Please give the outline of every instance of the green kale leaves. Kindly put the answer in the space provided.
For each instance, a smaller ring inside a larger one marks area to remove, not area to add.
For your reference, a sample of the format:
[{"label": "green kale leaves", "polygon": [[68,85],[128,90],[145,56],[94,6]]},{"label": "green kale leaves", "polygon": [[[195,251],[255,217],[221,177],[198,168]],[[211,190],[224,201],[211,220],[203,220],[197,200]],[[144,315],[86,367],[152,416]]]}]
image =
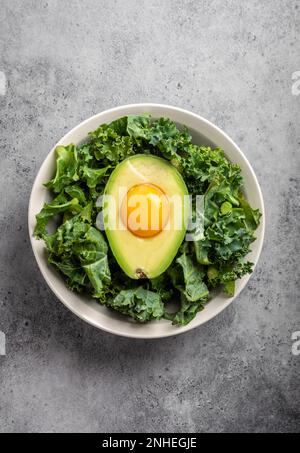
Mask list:
[{"label": "green kale leaves", "polygon": [[[102,304],[132,318],[138,322],[146,322],[164,317],[170,320],[176,325],[187,325],[207,303],[212,289],[219,288],[230,297],[234,295],[236,280],[252,271],[252,264],[244,260],[255,238],[254,234],[260,220],[260,213],[249,205],[242,190],[243,181],[240,167],[227,159],[222,149],[195,145],[188,131],[180,128],[168,118],[153,120],[149,114],[136,116],[132,115],[118,119],[109,124],[100,125],[96,130],[90,133],[87,142],[82,145],[57,146],[56,151],[56,171],[54,177],[45,185],[53,195],[53,201],[46,203],[36,218],[35,237],[45,240],[49,263],[57,268],[72,290],[89,294]],[[96,202],[98,197],[103,194],[108,177],[118,163],[128,157],[138,153],[152,154],[165,158],[181,172],[190,194],[204,196],[204,232],[193,241],[184,242],[170,267],[165,273],[153,280],[131,280],[122,272],[109,249],[105,235],[96,228],[96,220],[99,209]],[[177,300],[179,304],[175,312],[169,313],[165,305],[171,300]]]}]

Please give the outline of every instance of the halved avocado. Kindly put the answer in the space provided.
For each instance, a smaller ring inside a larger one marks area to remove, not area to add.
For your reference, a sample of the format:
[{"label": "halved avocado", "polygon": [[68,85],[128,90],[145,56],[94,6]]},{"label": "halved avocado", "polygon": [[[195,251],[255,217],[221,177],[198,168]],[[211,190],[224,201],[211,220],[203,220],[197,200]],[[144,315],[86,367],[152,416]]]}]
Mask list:
[{"label": "halved avocado", "polygon": [[[184,238],[189,214],[189,206],[188,191],[184,181],[179,173],[170,163],[163,159],[152,155],[136,155],[126,159],[117,166],[110,176],[105,189],[105,195],[109,195],[114,202],[109,201],[106,207],[105,231],[112,251],[118,263],[125,273],[133,279],[146,278],[155,278],[164,272],[172,262]],[[138,237],[125,227],[120,218],[120,213],[123,199],[129,189],[140,184],[151,184],[160,188],[168,198],[170,208],[169,213],[168,226],[153,237]]]}]

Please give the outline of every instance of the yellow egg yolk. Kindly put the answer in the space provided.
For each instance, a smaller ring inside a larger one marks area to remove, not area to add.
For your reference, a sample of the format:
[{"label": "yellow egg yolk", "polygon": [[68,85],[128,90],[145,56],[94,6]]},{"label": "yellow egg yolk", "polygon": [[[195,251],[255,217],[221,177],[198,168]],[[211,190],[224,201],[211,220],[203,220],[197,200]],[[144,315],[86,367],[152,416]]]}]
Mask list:
[{"label": "yellow egg yolk", "polygon": [[161,232],[167,224],[169,216],[169,202],[167,197],[163,191],[158,186],[148,183],[143,183],[134,186],[129,189],[126,196],[124,197],[121,208],[121,215],[122,221],[129,231],[136,236],[143,238],[149,238],[155,236]]}]

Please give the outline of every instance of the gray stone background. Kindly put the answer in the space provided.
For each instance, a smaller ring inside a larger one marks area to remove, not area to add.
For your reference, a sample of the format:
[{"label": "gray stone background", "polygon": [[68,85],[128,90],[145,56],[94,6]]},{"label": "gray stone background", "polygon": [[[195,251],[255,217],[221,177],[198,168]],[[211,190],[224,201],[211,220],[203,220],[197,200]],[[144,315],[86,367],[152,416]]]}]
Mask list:
[{"label": "gray stone background", "polygon": [[[299,303],[299,145],[300,97],[292,94],[292,74],[300,68],[300,3],[294,0],[241,1],[101,0],[0,0],[0,69],[7,78],[7,91],[0,94],[1,203],[0,328],[6,335],[6,356],[0,356],[0,431],[5,432],[93,432],[124,432],[299,431],[299,356],[292,355],[292,332],[300,330]],[[247,287],[231,307],[209,323],[187,334],[163,340],[139,341],[115,337],[90,327],[70,313],[48,289],[37,267],[30,246],[27,229],[27,206],[32,183],[41,163],[56,141],[71,128],[91,115],[113,106],[142,101],[173,104],[200,114],[224,129],[242,148],[255,169],[264,193],[267,227],[264,249],[258,266]]]}]

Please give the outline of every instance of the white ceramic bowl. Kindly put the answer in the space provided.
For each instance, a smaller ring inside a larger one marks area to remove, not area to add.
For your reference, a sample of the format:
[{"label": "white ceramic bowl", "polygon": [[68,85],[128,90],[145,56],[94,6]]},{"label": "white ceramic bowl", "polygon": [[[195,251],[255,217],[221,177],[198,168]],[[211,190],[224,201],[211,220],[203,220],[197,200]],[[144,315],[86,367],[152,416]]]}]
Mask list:
[{"label": "white ceramic bowl", "polygon": [[[235,296],[231,298],[219,294],[207,304],[204,310],[198,313],[194,320],[186,326],[176,327],[166,320],[155,321],[147,324],[137,324],[125,317],[113,312],[98,304],[96,300],[86,298],[69,290],[61,277],[55,269],[47,263],[45,247],[42,240],[36,240],[33,236],[35,221],[35,216],[50,197],[48,192],[42,184],[51,179],[55,170],[55,145],[42,164],[34,183],[30,199],[28,217],[30,238],[33,250],[39,267],[48,285],[59,299],[74,313],[82,319],[96,327],[111,333],[132,338],[159,338],[179,334],[190,330],[204,323],[214,317],[226,308],[239,294],[249,280],[250,275],[245,276],[237,282]],[[97,128],[100,124],[107,123],[125,115],[134,114],[150,113],[154,118],[163,117],[168,117],[177,123],[187,126],[193,137],[193,142],[199,144],[210,144],[221,147],[231,161],[241,166],[246,196],[252,206],[259,209],[262,213],[261,223],[256,233],[257,238],[252,245],[252,252],[246,257],[256,265],[262,248],[264,233],[264,204],[260,187],[251,165],[237,145],[220,129],[205,119],[193,113],[176,107],[159,104],[133,104],[118,107],[105,111],[90,118],[80,124],[65,135],[58,143],[64,145],[71,143],[77,144],[86,139],[89,132]]]}]

